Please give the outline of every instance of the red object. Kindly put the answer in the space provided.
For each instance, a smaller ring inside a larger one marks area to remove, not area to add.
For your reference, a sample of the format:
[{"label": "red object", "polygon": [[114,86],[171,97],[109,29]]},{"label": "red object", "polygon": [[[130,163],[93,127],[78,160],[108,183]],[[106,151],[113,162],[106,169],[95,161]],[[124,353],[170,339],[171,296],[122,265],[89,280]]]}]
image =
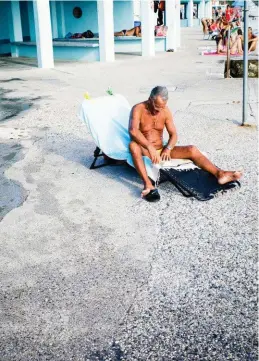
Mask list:
[{"label": "red object", "polygon": [[231,19],[233,14],[233,9],[229,8],[230,9],[227,9],[225,13],[225,17],[228,22],[230,22]]},{"label": "red object", "polygon": [[158,7],[161,11],[165,11],[165,1],[160,1]]},{"label": "red object", "polygon": [[217,30],[218,28],[217,24],[215,23],[213,24],[211,24],[210,27],[211,31],[213,31],[213,32]]}]

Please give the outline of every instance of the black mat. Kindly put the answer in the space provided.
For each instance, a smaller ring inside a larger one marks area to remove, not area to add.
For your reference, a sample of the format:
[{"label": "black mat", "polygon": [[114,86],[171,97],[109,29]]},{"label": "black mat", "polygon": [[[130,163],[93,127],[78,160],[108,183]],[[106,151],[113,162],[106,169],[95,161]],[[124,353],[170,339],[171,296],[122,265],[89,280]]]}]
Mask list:
[{"label": "black mat", "polygon": [[[159,184],[168,181],[172,183],[184,196],[189,198],[193,197],[200,201],[207,201],[212,199],[219,194],[227,191],[231,189],[239,188],[242,185],[237,181],[228,183],[224,185],[218,184],[217,180],[214,176],[207,172],[198,168],[186,170],[178,170],[172,168],[168,169],[164,169],[160,170],[160,175]],[[94,152],[94,159],[89,169],[96,169],[107,166],[116,166],[124,164],[128,164],[124,161],[118,161],[109,158],[97,147]],[[100,163],[96,165],[98,159],[102,159]]]},{"label": "black mat", "polygon": [[200,201],[207,201],[212,199],[219,194],[226,192],[231,189],[238,188],[241,186],[238,181],[230,182],[224,185],[218,184],[216,177],[205,171],[198,168],[187,170],[177,170],[170,168],[172,169],[164,169],[160,171],[160,178],[159,183],[162,183],[166,181],[170,181],[185,197],[193,197]]}]

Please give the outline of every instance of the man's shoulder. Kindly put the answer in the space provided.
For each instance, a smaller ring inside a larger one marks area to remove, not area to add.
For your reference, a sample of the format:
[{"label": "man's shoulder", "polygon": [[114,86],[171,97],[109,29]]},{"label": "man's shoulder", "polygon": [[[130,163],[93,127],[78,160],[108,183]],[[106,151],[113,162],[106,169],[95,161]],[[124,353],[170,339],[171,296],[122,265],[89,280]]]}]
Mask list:
[{"label": "man's shoulder", "polygon": [[145,110],[145,102],[141,102],[133,106],[132,110],[139,111],[143,110],[144,108]]},{"label": "man's shoulder", "polygon": [[166,106],[164,110],[166,114],[166,115],[171,114],[171,110],[170,110],[169,106]]}]

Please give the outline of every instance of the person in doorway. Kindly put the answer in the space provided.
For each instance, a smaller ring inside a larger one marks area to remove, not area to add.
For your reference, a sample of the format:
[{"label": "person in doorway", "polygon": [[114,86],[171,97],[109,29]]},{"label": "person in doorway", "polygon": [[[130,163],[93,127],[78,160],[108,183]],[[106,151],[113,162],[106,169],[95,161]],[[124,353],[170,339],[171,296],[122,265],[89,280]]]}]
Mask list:
[{"label": "person in doorway", "polygon": [[[143,182],[144,186],[142,193],[142,197],[148,201],[152,201],[160,199],[158,191],[153,185],[148,176],[142,156],[148,156],[154,164],[172,159],[190,159],[199,167],[214,175],[217,179],[219,184],[223,184],[240,179],[242,175],[242,171],[226,171],[221,169],[216,166],[204,155],[200,152],[198,148],[192,145],[182,146],[176,146],[177,140],[177,134],[172,115],[167,105],[168,97],[168,91],[166,87],[158,86],[152,89],[148,100],[142,102],[134,106],[131,111],[129,129],[131,140],[129,147],[135,167]],[[169,140],[166,145],[163,142],[163,132],[166,127],[169,135]]]},{"label": "person in doorway", "polygon": [[141,37],[141,26],[137,26],[129,30],[123,30],[119,32],[115,32],[114,35],[115,37],[122,36],[134,36]]}]

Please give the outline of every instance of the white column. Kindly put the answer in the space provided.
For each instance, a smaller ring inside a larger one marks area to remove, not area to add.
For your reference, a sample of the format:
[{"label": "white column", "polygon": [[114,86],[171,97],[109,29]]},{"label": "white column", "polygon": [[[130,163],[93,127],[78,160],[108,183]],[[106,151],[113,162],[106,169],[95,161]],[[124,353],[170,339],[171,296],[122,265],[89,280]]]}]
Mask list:
[{"label": "white column", "polygon": [[141,13],[140,6],[140,0],[133,0],[134,4],[134,21],[140,21],[140,11]]},{"label": "white column", "polygon": [[188,23],[188,27],[193,27],[193,0],[189,0],[188,4],[187,15]]},{"label": "white column", "polygon": [[113,0],[98,0],[97,3],[98,19],[99,37],[99,41],[100,61],[109,62],[115,60],[114,41],[114,33],[113,10]]},{"label": "white column", "polygon": [[41,68],[53,68],[54,66],[52,36],[50,14],[49,0],[36,0],[33,4],[34,11],[35,29],[36,34],[37,50],[38,66]]},{"label": "white column", "polygon": [[199,19],[201,19],[205,17],[205,0],[201,0],[200,4],[199,5],[199,11],[198,9],[199,13]]},{"label": "white column", "polygon": [[10,25],[9,29],[10,37],[10,41],[13,42],[23,41],[22,28],[21,20],[20,7],[19,1],[11,1],[10,4],[10,10],[9,25]]},{"label": "white column", "polygon": [[166,13],[165,11],[166,26],[168,26],[166,41],[166,50],[170,49],[174,49],[175,52],[177,47],[176,42],[176,29],[177,31],[176,24],[176,15],[175,0],[166,0]]},{"label": "white column", "polygon": [[153,3],[153,1],[145,0],[141,0],[141,25],[142,47],[142,56],[154,56],[155,54],[155,47],[154,26],[154,11],[152,7]]},{"label": "white column", "polygon": [[206,4],[207,9],[206,10],[206,17],[210,18],[211,20],[212,16],[212,1],[208,1]]},{"label": "white column", "polygon": [[64,6],[64,5],[63,1],[58,1],[56,5],[56,10],[58,22],[57,21],[58,33],[58,37],[63,38],[64,38],[66,34],[65,23]]},{"label": "white column", "polygon": [[56,1],[50,1],[50,6],[51,18],[52,36],[52,38],[56,38],[58,37],[58,33],[57,16]]},{"label": "white column", "polygon": [[180,0],[175,0],[175,16],[176,22],[175,20],[175,25],[176,31],[175,29],[176,37],[176,42],[177,48],[180,48],[181,44],[181,28],[180,11]]}]

